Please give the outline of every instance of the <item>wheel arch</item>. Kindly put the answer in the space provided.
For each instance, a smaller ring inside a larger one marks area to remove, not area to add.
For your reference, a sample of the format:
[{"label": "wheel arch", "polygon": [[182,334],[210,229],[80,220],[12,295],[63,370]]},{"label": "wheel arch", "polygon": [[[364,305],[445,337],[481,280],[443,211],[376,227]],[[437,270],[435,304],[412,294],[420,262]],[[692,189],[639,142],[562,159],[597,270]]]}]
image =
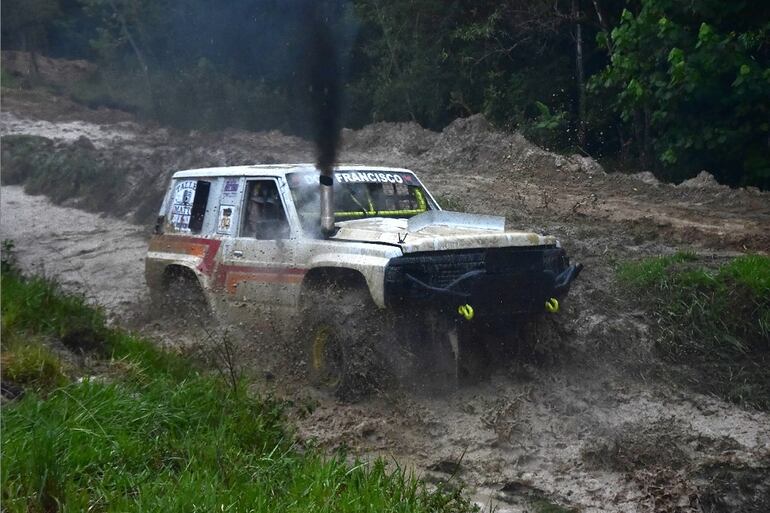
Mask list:
[{"label": "wheel arch", "polygon": [[158,291],[161,295],[165,294],[169,291],[172,281],[178,279],[182,279],[187,282],[192,287],[191,292],[200,296],[209,309],[213,307],[213,300],[205,285],[205,277],[197,270],[187,265],[176,263],[172,263],[163,267],[159,280]]},{"label": "wheel arch", "polygon": [[180,264],[169,264],[163,268],[160,285],[163,289],[167,288],[171,280],[178,277],[182,277],[189,280],[199,286],[202,291],[204,287],[201,282],[199,274],[196,270],[188,266]]},{"label": "wheel arch", "polygon": [[332,285],[338,287],[365,290],[372,303],[376,304],[375,299],[372,295],[368,282],[363,273],[358,270],[344,267],[318,267],[312,269],[306,273],[301,285],[299,300],[299,305],[301,309],[307,300],[310,291],[315,290],[322,290]]}]

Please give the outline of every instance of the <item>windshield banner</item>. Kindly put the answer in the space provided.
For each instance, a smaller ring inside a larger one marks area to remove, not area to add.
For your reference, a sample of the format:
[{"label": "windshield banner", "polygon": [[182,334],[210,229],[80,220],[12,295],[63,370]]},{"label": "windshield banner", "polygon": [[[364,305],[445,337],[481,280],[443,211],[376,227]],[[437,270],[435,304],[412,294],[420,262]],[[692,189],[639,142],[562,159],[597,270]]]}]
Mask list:
[{"label": "windshield banner", "polygon": [[376,183],[404,183],[402,175],[393,173],[373,172],[338,172],[334,174],[338,183],[359,183],[363,182]]},{"label": "windshield banner", "polygon": [[[385,183],[415,185],[419,184],[416,178],[410,173],[390,172],[368,171],[336,171],[334,175],[337,183]],[[295,186],[302,180],[303,185],[318,185],[318,173],[302,173],[301,178],[296,174],[290,180],[290,185]]]}]

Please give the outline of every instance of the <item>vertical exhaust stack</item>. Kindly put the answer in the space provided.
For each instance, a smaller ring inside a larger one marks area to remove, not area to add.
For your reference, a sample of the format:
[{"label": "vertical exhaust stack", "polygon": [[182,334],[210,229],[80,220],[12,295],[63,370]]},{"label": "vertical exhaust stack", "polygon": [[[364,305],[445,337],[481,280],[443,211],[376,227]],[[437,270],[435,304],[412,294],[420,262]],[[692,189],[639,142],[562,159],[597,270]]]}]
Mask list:
[{"label": "vertical exhaust stack", "polygon": [[320,192],[320,215],[321,231],[326,238],[334,233],[334,227],[335,221],[333,204],[334,206],[333,170],[322,170],[319,178]]},{"label": "vertical exhaust stack", "polygon": [[334,233],[334,202],[333,177],[340,135],[341,72],[329,14],[323,13],[320,5],[309,2],[307,6],[307,50],[305,57],[309,74],[309,90],[312,121],[317,157],[316,163],[320,173],[320,225],[322,234],[327,237]]}]

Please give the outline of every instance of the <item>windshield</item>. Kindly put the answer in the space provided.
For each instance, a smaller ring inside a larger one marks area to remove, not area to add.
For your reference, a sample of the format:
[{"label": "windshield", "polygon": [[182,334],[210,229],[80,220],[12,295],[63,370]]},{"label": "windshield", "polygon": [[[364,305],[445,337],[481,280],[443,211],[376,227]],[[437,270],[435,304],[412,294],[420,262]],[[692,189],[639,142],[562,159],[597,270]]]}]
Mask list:
[{"label": "windshield", "polygon": [[[408,218],[435,208],[425,190],[413,174],[405,172],[357,171],[341,172],[337,171],[335,175],[334,191],[335,221],[341,221],[373,217]],[[316,231],[319,221],[320,209],[318,172],[299,172],[287,174],[288,182],[301,223],[305,230]]]}]

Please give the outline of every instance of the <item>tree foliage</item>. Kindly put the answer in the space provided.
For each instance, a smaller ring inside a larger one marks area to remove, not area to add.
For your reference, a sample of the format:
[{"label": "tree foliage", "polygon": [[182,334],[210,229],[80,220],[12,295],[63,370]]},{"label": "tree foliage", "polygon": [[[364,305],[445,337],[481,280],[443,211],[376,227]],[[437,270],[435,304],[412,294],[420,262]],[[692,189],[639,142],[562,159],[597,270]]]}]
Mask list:
[{"label": "tree foliage", "polygon": [[638,155],[645,162],[656,160],[662,163],[669,178],[682,179],[693,169],[704,167],[726,182],[751,182],[770,185],[770,149],[767,144],[770,131],[770,27],[767,8],[758,8],[755,2],[718,2],[714,0],[701,0],[684,3],[673,0],[645,0],[638,14],[623,10],[620,24],[610,32],[611,63],[592,80],[595,89],[604,88],[612,91],[613,105],[623,121],[631,130]]},{"label": "tree foliage", "polygon": [[338,43],[345,88],[345,125],[355,127],[378,121],[413,121],[438,130],[457,117],[481,113],[502,129],[517,129],[549,148],[588,153],[629,169],[642,167],[674,181],[707,169],[725,183],[770,186],[770,70],[770,4],[748,0],[456,0],[292,0],[238,0],[224,4],[210,0],[30,0],[38,7],[28,10],[29,1],[3,1],[3,47],[33,50],[54,56],[97,60],[100,74],[76,88],[72,95],[90,104],[125,107],[166,124],[186,128],[225,128],[276,129],[306,135],[308,104],[303,68],[308,66],[302,17],[307,7],[321,5]]}]

